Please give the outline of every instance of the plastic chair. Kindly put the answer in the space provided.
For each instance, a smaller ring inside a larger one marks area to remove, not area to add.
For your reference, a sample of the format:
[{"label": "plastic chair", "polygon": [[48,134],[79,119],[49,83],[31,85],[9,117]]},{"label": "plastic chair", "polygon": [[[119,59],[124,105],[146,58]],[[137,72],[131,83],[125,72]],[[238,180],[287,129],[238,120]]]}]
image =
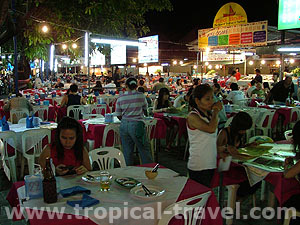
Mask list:
[{"label": "plastic chair", "polygon": [[[22,150],[24,158],[26,158],[28,162],[29,174],[30,175],[34,174],[34,166],[35,158],[40,156],[41,153],[43,149],[43,140],[46,136],[48,139],[48,143],[50,143],[51,137],[51,131],[50,129],[40,128],[42,129],[37,129],[29,130],[25,131],[22,135]],[[24,174],[24,159],[22,159],[21,166],[21,175],[23,178]],[[33,149],[33,153],[31,154],[28,152],[32,149]]]},{"label": "plastic chair", "polygon": [[292,137],[292,130],[288,130],[284,132],[284,137],[285,135],[286,140],[290,140]]},{"label": "plastic chair", "polygon": [[11,109],[10,114],[10,119],[13,124],[19,123],[17,122],[22,118],[29,116],[29,110],[24,108],[22,109]]},{"label": "plastic chair", "polygon": [[101,170],[105,170],[114,168],[114,160],[116,159],[120,165],[121,169],[122,168],[126,167],[126,164],[125,159],[123,154],[120,150],[113,147],[107,147],[103,148],[98,148],[93,150],[89,152],[90,159],[92,165],[95,161]]},{"label": "plastic chair", "polygon": [[155,153],[156,155],[156,147],[155,130],[157,122],[157,119],[152,119],[150,120],[144,120],[143,122],[145,123],[146,133],[147,137],[149,141],[152,155],[153,160],[154,158]]},{"label": "plastic chair", "polygon": [[291,218],[294,216],[300,217],[300,212],[292,209],[291,207],[289,210],[288,208],[285,212],[284,222],[283,225],[289,225],[290,223]]},{"label": "plastic chair", "polygon": [[[293,107],[291,110],[290,118],[289,127],[289,128],[293,128],[296,123],[297,123],[300,118],[300,111],[297,107]],[[293,120],[293,115],[296,114],[296,119]]]},{"label": "plastic chair", "polygon": [[231,118],[228,118],[224,126],[225,127],[231,126],[230,125],[231,121],[232,123],[233,117],[229,117]]},{"label": "plastic chair", "polygon": [[[1,159],[9,161],[8,162],[8,163],[10,171],[10,175],[12,179],[13,182],[16,182],[17,180],[16,167],[15,160],[17,156],[17,152],[16,147],[17,144],[16,139],[17,141],[16,133],[13,131],[3,131],[5,132],[0,132],[0,140],[2,140],[3,144],[3,149],[0,148],[1,158]],[[9,154],[8,149],[8,144],[15,148],[14,150],[14,154]]]},{"label": "plastic chair", "polygon": [[[260,134],[256,131],[261,131],[263,136],[272,136],[271,131],[271,126],[272,122],[275,112],[275,110],[265,110],[267,111],[262,111],[258,116],[256,123],[255,131],[255,135],[259,135]],[[263,126],[266,118],[268,118],[268,122],[266,126]]]},{"label": "plastic chair", "polygon": [[53,97],[52,99],[53,101],[53,105],[55,105],[55,102],[60,105],[63,97]]},{"label": "plastic chair", "polygon": [[[18,124],[26,124],[26,119],[28,118],[21,118],[18,122]],[[35,118],[39,118],[39,122],[43,122],[43,120],[42,119],[38,117],[33,117]]]},{"label": "plastic chair", "polygon": [[84,110],[85,110],[83,105],[70,105],[72,106],[68,106],[67,109],[67,116],[71,116],[70,115],[71,110],[73,113],[73,118],[77,120],[81,119],[80,118],[80,114],[84,114]]},{"label": "plastic chair", "polygon": [[[106,104],[98,104],[96,105],[90,105],[90,113],[93,114],[93,113],[98,114],[104,115],[106,114],[106,110],[107,108]],[[93,112],[94,111],[96,112]]]},{"label": "plastic chair", "polygon": [[[170,222],[172,218],[179,215],[183,215],[185,225],[195,225],[200,219],[200,225],[202,219],[204,215],[203,211],[206,204],[211,194],[210,190],[209,192],[204,193],[184,200],[174,203],[166,208],[163,213],[161,218],[158,223],[158,225],[166,225]],[[200,200],[194,204],[190,204],[191,202],[195,202],[195,200]],[[175,207],[180,210],[174,210]],[[177,214],[174,213],[176,212]]]},{"label": "plastic chair", "polygon": [[[37,106],[33,106],[33,114],[34,116],[36,112],[37,114],[37,116],[43,120],[41,121],[46,121],[48,120],[48,116],[49,106],[45,105],[41,105]],[[45,115],[45,111],[46,113],[46,118]]]},{"label": "plastic chair", "polygon": [[118,146],[121,150],[121,144],[120,133],[119,128],[120,130],[120,124],[112,124],[114,123],[107,125],[104,130],[102,142],[102,147],[106,147],[106,142],[107,136],[110,131],[113,131],[114,138],[113,145],[111,146],[115,147]]}]

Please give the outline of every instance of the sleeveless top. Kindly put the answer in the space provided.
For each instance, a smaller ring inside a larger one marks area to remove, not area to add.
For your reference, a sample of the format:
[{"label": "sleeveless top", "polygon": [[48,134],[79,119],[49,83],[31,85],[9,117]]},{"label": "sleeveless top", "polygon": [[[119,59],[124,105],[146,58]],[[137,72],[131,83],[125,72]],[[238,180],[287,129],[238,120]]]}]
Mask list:
[{"label": "sleeveless top", "polygon": [[76,105],[80,105],[81,96],[77,95],[79,94],[73,95],[75,94],[70,94],[69,93],[68,98],[67,106]]},{"label": "sleeveless top", "polygon": [[[200,171],[210,169],[215,169],[217,166],[217,128],[214,133],[210,133],[202,131],[198,129],[193,129],[189,127],[187,122],[187,127],[189,142],[190,143],[189,152],[190,154],[187,166],[190,170],[196,171]],[[209,122],[209,120],[206,116],[202,115],[197,111],[191,111],[190,114],[193,113],[197,114],[203,121]]]},{"label": "sleeveless top", "polygon": [[67,166],[73,166],[77,167],[83,164],[82,163],[82,162],[77,160],[73,149],[64,149],[64,156],[63,160],[58,160],[57,156],[57,152],[56,147],[55,145],[50,145],[51,151],[50,155],[53,161],[53,164],[56,166],[63,164]]}]

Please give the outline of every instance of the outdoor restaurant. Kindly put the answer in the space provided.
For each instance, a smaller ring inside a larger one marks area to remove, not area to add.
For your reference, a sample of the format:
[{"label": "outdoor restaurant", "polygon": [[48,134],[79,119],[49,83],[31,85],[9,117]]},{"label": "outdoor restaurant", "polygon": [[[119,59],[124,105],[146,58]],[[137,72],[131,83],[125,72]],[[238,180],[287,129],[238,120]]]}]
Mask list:
[{"label": "outdoor restaurant", "polygon": [[[0,103],[0,224],[115,224],[159,224],[199,224],[204,225],[219,224],[299,224],[300,210],[299,155],[300,141],[300,91],[299,87],[300,59],[299,23],[289,25],[290,20],[285,19],[286,10],[291,10],[292,1],[280,0],[278,4],[278,27],[269,26],[267,20],[252,22],[248,21],[246,12],[241,5],[231,2],[223,5],[215,16],[212,28],[200,29],[185,46],[187,56],[163,53],[164,46],[172,46],[160,40],[159,34],[132,39],[108,37],[84,30],[84,36],[80,37],[82,49],[70,42],[48,43],[49,58],[33,60],[30,65],[30,76],[22,81],[15,75],[21,68],[2,67],[8,57],[3,53],[1,64]],[[72,58],[76,51],[83,51],[76,59]],[[295,1],[294,8],[300,9],[299,1]],[[49,28],[42,27],[42,32],[48,32]]]}]

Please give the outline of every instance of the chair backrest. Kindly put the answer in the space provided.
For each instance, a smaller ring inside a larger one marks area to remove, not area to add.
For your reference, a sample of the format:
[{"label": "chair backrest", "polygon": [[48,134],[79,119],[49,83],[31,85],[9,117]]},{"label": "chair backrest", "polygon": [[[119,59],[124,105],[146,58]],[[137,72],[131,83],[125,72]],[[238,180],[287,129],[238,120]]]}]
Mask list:
[{"label": "chair backrest", "polygon": [[119,128],[120,130],[120,124],[114,124],[113,123],[106,125],[106,126],[104,130],[102,142],[102,147],[105,147],[106,145],[107,136],[110,131],[114,131],[113,132],[114,137],[113,146],[120,146],[121,144],[120,137],[120,133]]},{"label": "chair backrest", "polygon": [[29,116],[29,110],[24,108],[22,109],[11,109],[10,114],[10,119],[13,124],[19,123],[17,122],[22,118]]},{"label": "chair backrest", "polygon": [[49,106],[45,105],[40,105],[38,106],[34,106],[33,109],[33,114],[34,116],[37,112],[37,117],[41,118],[43,122],[44,121],[48,120],[48,116]]},{"label": "chair backrest", "polygon": [[[290,122],[297,122],[300,118],[300,111],[297,107],[293,107],[291,110],[290,118]],[[296,116],[296,117],[294,116],[295,114]]]},{"label": "chair backrest", "polygon": [[[0,132],[0,139],[2,140],[4,147],[4,158],[16,158],[17,154],[16,153],[17,140],[16,133],[13,131],[3,131],[5,132]],[[14,154],[9,154],[8,149],[8,145],[9,145],[15,149]]]},{"label": "chair backrest", "polygon": [[149,120],[150,119],[142,121],[145,123],[146,132],[148,140],[149,140],[150,142],[151,138],[155,137],[155,128],[157,123],[157,119],[151,119]]},{"label": "chair backrest", "polygon": [[106,110],[107,108],[106,104],[98,104],[96,105],[91,105],[90,108],[90,113],[93,114],[99,114],[104,115],[106,114]]},{"label": "chair backrest", "polygon": [[80,105],[70,105],[72,106],[68,106],[67,109],[67,116],[71,116],[70,115],[71,110],[73,113],[73,118],[77,120],[81,119],[80,118],[80,114],[84,114],[84,106]]},{"label": "chair backrest", "polygon": [[61,104],[61,102],[63,97],[54,97],[52,98],[53,104],[54,106],[56,101],[57,104]]},{"label": "chair backrest", "polygon": [[[23,156],[26,158],[35,157],[39,157],[39,156],[43,149],[43,141],[46,136],[48,139],[48,143],[50,143],[51,139],[51,131],[50,129],[42,128],[40,129],[26,130],[28,131],[23,132],[22,139],[22,148]],[[33,147],[33,152],[29,154],[28,151],[32,149]]]},{"label": "chair backrest", "polygon": [[[18,122],[18,124],[26,124],[26,119],[28,118],[21,118]],[[42,119],[38,117],[33,117],[35,118],[39,118],[39,121],[40,123],[44,121]]]},{"label": "chair backrest", "polygon": [[268,118],[268,122],[267,126],[270,125],[271,125],[272,120],[271,116],[272,118],[272,112],[268,110],[263,110],[258,113],[260,114],[257,114],[257,116],[256,121],[252,121],[255,122],[257,127],[263,127],[265,119]]},{"label": "chair backrest", "polygon": [[[158,223],[158,225],[166,225],[170,222],[172,218],[179,215],[183,215],[185,225],[194,225],[199,224],[199,220],[200,220],[200,224],[203,217],[206,203],[211,194],[210,190],[209,192],[204,193],[184,200],[174,203],[166,208],[163,213],[161,218]],[[190,203],[195,201],[199,199],[199,201],[193,204]],[[176,206],[176,211],[175,209]]]},{"label": "chair backrest", "polygon": [[103,148],[98,148],[93,150],[89,152],[89,155],[91,160],[91,164],[93,164],[95,161],[101,170],[105,170],[113,168],[114,164],[114,160],[116,159],[120,165],[121,168],[126,167],[126,164],[124,156],[122,152],[118,149],[111,147],[107,147]]},{"label": "chair backrest", "polygon": [[99,118],[104,118],[104,116],[100,114],[83,114],[83,119]]},{"label": "chair backrest", "polygon": [[290,140],[292,137],[292,130],[288,130],[284,132],[284,135],[286,140]]}]

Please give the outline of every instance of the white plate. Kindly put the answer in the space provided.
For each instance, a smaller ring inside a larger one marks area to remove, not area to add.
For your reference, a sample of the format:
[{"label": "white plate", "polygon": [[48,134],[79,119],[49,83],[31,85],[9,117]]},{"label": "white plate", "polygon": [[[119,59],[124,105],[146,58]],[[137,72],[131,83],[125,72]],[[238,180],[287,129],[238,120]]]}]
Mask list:
[{"label": "white plate", "polygon": [[84,175],[83,177],[82,175],[82,180],[86,182],[93,183],[100,183],[100,176],[94,175],[91,176],[93,177],[90,177],[86,175]]},{"label": "white plate", "polygon": [[133,196],[140,199],[149,200],[155,199],[161,197],[165,192],[165,190],[163,188],[155,186],[150,185],[146,185],[146,186],[153,194],[148,196],[146,195],[141,185],[137,185],[137,186],[131,189],[130,192]]}]

